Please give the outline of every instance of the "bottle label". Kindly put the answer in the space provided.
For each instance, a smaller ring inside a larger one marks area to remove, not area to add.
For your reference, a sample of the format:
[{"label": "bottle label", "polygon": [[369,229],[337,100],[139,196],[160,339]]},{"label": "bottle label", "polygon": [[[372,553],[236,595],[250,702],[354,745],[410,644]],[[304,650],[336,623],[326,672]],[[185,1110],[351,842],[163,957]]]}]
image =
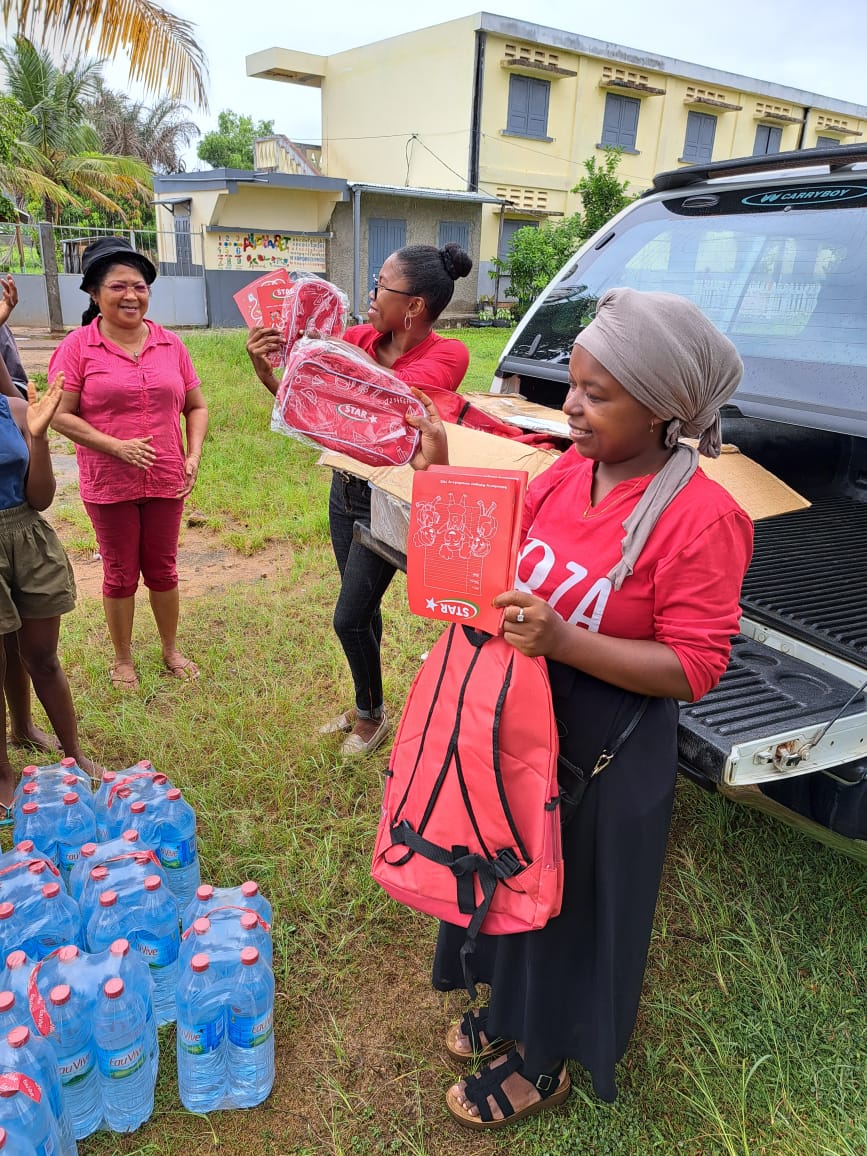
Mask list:
[{"label": "bottle label", "polygon": [[138,930],[129,937],[134,941],[133,946],[145,960],[152,969],[164,968],[177,960],[179,946],[179,932],[175,926],[170,934],[160,936],[146,930]]},{"label": "bottle label", "polygon": [[189,1025],[178,1022],[177,1029],[177,1038],[182,1049],[190,1054],[199,1055],[213,1052],[219,1048],[225,1033],[225,1017],[221,1015],[209,1022]]},{"label": "bottle label", "polygon": [[248,1048],[253,1048],[264,1044],[272,1034],[273,1028],[273,1008],[257,1016],[244,1016],[238,1013],[235,1009],[231,1009],[228,1018],[228,1034],[230,1042],[237,1047]]},{"label": "bottle label", "polygon": [[74,865],[80,858],[80,845],[66,844],[58,841],[57,847],[58,861],[59,867],[69,873]]},{"label": "bottle label", "polygon": [[189,838],[175,843],[161,845],[159,849],[159,858],[163,868],[169,871],[184,868],[191,865],[197,858],[197,849],[196,836],[194,835]]},{"label": "bottle label", "polygon": [[84,1081],[93,1071],[95,1059],[92,1049],[87,1047],[71,1055],[59,1059],[58,1065],[63,1088],[73,1088]]},{"label": "bottle label", "polygon": [[97,1048],[97,1058],[100,1074],[104,1077],[110,1079],[123,1079],[133,1075],[143,1067],[147,1059],[145,1047],[143,1040],[137,1040],[127,1048],[119,1050],[105,1050],[101,1048]]}]

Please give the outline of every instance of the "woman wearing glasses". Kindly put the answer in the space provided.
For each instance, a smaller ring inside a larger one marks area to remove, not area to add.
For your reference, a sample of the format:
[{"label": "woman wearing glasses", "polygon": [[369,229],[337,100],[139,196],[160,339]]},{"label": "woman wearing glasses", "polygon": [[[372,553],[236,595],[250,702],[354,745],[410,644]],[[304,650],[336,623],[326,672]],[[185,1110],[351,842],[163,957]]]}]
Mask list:
[{"label": "woman wearing glasses", "polygon": [[[369,295],[368,323],[348,328],[343,338],[410,385],[456,391],[466,372],[470,355],[463,342],[438,335],[432,327],[453,297],[455,280],[469,275],[473,261],[459,245],[452,243],[440,249],[427,245],[410,245],[391,254],[384,263]],[[321,735],[347,733],[339,750],[344,757],[356,757],[374,751],[386,740],[391,725],[384,708],[380,649],[382,630],[380,602],[394,575],[394,566],[352,540],[354,522],[370,524],[370,490],[365,481],[347,473],[334,471],[329,502],[329,521],[332,545],[341,576],[341,587],[334,615],[334,628],[348,661],[354,684],[355,705],[320,727]],[[279,385],[266,355],[280,348],[281,338],[276,329],[254,329],[246,346],[257,375],[273,395]]]},{"label": "woman wearing glasses", "polygon": [[121,237],[101,237],[83,251],[81,288],[92,300],[82,319],[82,327],[68,335],[55,351],[49,366],[49,379],[62,370],[65,376],[62,398],[52,425],[76,444],[82,500],[93,525],[103,563],[103,604],[114,652],[111,680],[116,689],[135,690],[139,684],[131,647],[135,598],[140,574],[145,583],[160,638],[163,664],[172,675],[186,680],[198,677],[198,667],[176,647],[179,604],[176,558],[183,502],[194,486],[208,422],[207,406],[188,352],[177,336],[145,318],[157,269]]}]

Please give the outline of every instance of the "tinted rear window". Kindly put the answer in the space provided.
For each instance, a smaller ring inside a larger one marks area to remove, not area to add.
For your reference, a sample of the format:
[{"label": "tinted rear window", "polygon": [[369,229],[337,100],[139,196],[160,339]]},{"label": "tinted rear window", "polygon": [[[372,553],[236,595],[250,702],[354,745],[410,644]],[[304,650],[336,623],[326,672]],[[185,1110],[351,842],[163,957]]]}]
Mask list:
[{"label": "tinted rear window", "polygon": [[[851,430],[847,415],[862,412],[867,394],[867,180],[813,182],[685,195],[641,203],[618,225],[614,237],[581,258],[576,268],[547,295],[507,352],[510,357],[565,367],[576,332],[591,319],[598,297],[611,286],[678,293],[693,300],[737,346],[745,362],[745,377],[738,398],[755,402],[751,409],[792,421],[799,406],[825,414],[824,426]],[[783,405],[786,415],[770,412]]]}]

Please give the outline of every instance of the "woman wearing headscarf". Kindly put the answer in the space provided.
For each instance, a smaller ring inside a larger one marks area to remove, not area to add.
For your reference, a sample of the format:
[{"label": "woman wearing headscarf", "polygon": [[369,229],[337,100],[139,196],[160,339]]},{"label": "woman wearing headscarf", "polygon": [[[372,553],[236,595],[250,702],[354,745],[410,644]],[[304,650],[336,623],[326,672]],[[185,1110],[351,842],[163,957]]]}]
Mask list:
[{"label": "woman wearing headscarf", "polygon": [[131,648],[136,595],[140,575],[144,581],[160,639],[163,664],[171,675],[188,681],[199,676],[197,664],[177,648],[179,610],[177,551],[184,502],[195,484],[208,422],[208,408],[188,351],[176,335],[147,319],[151,286],[158,275],[153,263],[121,237],[105,236],[89,244],[82,255],[82,289],[91,298],[79,329],[70,333],[56,349],[48,366],[51,380],[59,369],[66,373],[62,397],[53,426],[76,444],[81,496],[95,532],[103,565],[103,605],[114,652],[110,675],[114,688],[130,692],[140,686]]},{"label": "woman wearing headscarf", "polygon": [[[571,1087],[565,1060],[575,1059],[589,1071],[597,1096],[610,1102],[616,1097],[615,1070],[634,1028],[670,821],[676,777],[678,700],[695,701],[712,689],[727,667],[731,638],[738,632],[740,587],[752,550],[752,524],[743,509],[698,467],[699,452],[712,457],[720,453],[720,406],[736,391],[743,369],[735,348],[692,303],[673,295],[614,288],[600,298],[595,318],[577,337],[569,363],[570,389],[564,406],[573,447],[528,487],[516,588],[494,599],[505,611],[505,639],[523,653],[547,658],[560,739],[560,788],[574,789],[566,763],[589,770],[633,718],[640,720],[610,765],[595,778],[563,833],[565,881],[561,913],[540,930],[522,934],[478,937],[474,978],[491,986],[489,1007],[467,1013],[448,1033],[446,1046],[453,1059],[487,1059],[489,1063],[448,1090],[446,1106],[459,1123],[471,1128],[492,1128],[564,1101]],[[434,987],[445,991],[465,986],[458,955],[466,930],[442,923],[433,968]],[[444,432],[432,404],[428,405],[417,466],[447,462]],[[678,441],[681,435],[699,439],[699,451]]]}]

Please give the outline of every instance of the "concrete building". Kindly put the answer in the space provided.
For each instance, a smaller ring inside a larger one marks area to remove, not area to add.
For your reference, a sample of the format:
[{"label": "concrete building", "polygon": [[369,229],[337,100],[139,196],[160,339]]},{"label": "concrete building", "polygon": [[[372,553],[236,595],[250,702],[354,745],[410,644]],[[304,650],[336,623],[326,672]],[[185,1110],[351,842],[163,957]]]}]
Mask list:
[{"label": "concrete building", "polygon": [[247,57],[247,75],[320,89],[322,112],[321,171],[351,180],[482,192],[503,203],[484,206],[478,294],[490,293],[490,258],[505,254],[514,229],[574,212],[580,205],[571,190],[584,173],[583,162],[609,143],[625,150],[619,173],[636,193],[649,186],[655,172],[685,164],[858,140],[867,128],[867,107],[518,20],[481,13],[328,56],[274,47]]}]

